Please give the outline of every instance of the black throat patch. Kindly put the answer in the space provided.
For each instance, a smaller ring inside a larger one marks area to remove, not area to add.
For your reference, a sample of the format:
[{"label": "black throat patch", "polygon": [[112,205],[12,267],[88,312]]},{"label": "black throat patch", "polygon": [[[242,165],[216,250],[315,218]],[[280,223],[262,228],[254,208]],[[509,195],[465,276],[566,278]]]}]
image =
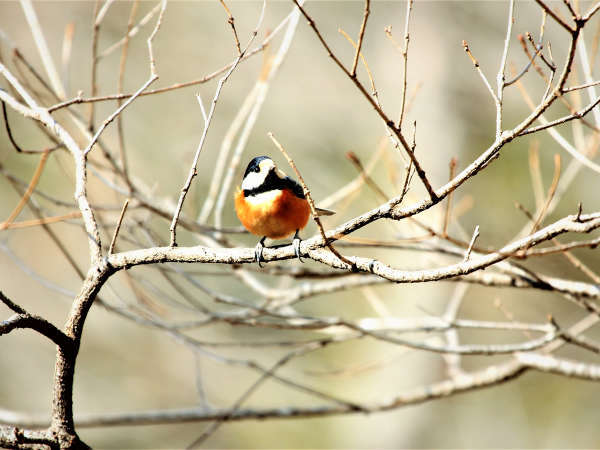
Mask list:
[{"label": "black throat patch", "polygon": [[285,178],[281,178],[276,174],[274,170],[270,170],[262,184],[252,189],[244,189],[243,192],[245,197],[253,196],[256,195],[273,190],[278,190],[287,189],[293,192],[296,197],[303,199],[305,198],[302,187],[294,180],[286,176]]}]

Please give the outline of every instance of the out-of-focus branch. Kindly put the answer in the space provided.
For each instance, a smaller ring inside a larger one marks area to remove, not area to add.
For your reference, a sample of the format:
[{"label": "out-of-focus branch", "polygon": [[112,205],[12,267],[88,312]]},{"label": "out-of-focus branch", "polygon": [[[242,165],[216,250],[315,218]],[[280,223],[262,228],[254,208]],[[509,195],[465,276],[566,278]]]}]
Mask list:
[{"label": "out-of-focus branch", "polygon": [[39,162],[35,172],[23,196],[17,205],[6,220],[6,221],[0,223],[0,231],[10,227],[12,223],[18,216],[29,199],[38,182],[44,168],[49,152],[45,151],[42,155]]},{"label": "out-of-focus branch", "polygon": [[[227,420],[236,421],[275,418],[321,417],[335,415],[385,411],[393,410],[410,405],[418,404],[507,382],[520,376],[528,370],[535,370],[564,376],[596,381],[600,379],[600,366],[587,363],[579,363],[560,358],[532,353],[517,353],[514,359],[474,372],[468,372],[453,380],[445,380],[400,392],[387,401],[366,403],[359,409],[341,405],[322,405],[307,407],[292,407],[259,409],[255,408],[242,409],[238,408],[220,410],[202,411],[197,408],[187,409],[159,410],[129,413],[118,413],[83,415],[77,418],[78,427],[138,426],[143,425]],[[23,423],[24,426],[32,427],[45,425],[43,421],[35,420]]]},{"label": "out-of-focus branch", "polygon": [[65,98],[66,95],[60,77],[53,60],[39,22],[31,0],[21,0],[21,4],[31,30],[45,69],[54,90],[60,98]]},{"label": "out-of-focus branch", "polygon": [[2,63],[0,63],[0,72],[25,100],[29,106],[23,105],[3,90],[0,90],[0,98],[25,117],[31,118],[42,123],[64,144],[71,154],[74,160],[76,177],[75,196],[85,224],[88,235],[88,241],[92,263],[101,257],[101,241],[96,221],[87,197],[87,176],[85,156],[73,138],[57,121],[53,119],[48,110],[40,107],[30,94],[26,91],[22,85]]}]

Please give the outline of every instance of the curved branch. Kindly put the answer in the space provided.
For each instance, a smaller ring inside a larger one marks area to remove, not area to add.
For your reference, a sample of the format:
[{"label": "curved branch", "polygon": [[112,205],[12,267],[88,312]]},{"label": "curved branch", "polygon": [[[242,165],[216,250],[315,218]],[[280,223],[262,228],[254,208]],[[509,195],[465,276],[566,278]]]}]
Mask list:
[{"label": "curved branch", "polygon": [[0,292],[0,301],[16,313],[6,320],[0,322],[0,336],[11,332],[16,329],[31,329],[38,332],[52,341],[60,347],[67,349],[71,347],[73,343],[65,334],[51,323],[42,317],[30,314],[24,309],[10,300],[1,290]]},{"label": "curved branch", "polygon": [[[600,228],[600,213],[585,215],[574,215],[568,216],[548,226],[529,236],[507,245],[498,251],[484,255],[478,256],[462,262],[437,269],[409,271],[397,269],[371,258],[349,257],[359,271],[372,273],[386,279],[401,283],[411,283],[442,280],[466,275],[517,255],[519,251],[532,247],[567,232],[587,233]],[[112,254],[105,260],[109,267],[116,271],[139,265],[171,262],[194,263],[241,264],[255,262],[253,248],[214,248],[202,246],[193,247],[156,247]],[[332,267],[348,270],[352,268],[324,249],[323,240],[319,235],[303,241],[301,245],[301,254]],[[381,217],[380,208],[348,222],[327,234],[332,238],[345,234],[367,224],[375,217]],[[293,246],[287,245],[279,248],[266,248],[263,255],[266,262],[287,259],[295,257]],[[594,296],[600,295],[600,288],[596,288]]]}]

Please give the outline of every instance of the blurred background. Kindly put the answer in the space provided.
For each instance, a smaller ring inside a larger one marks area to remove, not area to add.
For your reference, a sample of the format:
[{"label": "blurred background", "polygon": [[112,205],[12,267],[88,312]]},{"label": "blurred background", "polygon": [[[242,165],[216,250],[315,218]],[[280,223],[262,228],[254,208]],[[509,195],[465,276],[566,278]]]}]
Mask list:
[{"label": "blurred background", "polygon": [[[593,383],[532,372],[500,386],[380,414],[317,418],[253,421],[225,424],[204,445],[213,448],[320,448],[599,447],[598,407],[600,392]],[[266,134],[271,130],[294,159],[318,203],[356,177],[357,171],[345,155],[352,150],[365,164],[384,146],[371,175],[388,197],[399,194],[404,178],[404,160],[388,145],[381,120],[351,82],[329,58],[305,20],[301,19],[288,54],[272,80],[234,179],[238,185],[247,162],[256,155],[270,155],[288,175],[292,172]],[[450,158],[456,157],[461,171],[494,141],[495,105],[461,45],[464,39],[494,86],[506,32],[508,2],[415,1],[412,12],[408,66],[407,112],[402,129],[411,139],[416,122],[416,152],[436,188],[448,180]],[[259,375],[244,367],[224,364],[183,345],[166,332],[138,325],[95,305],[87,320],[76,372],[74,400],[76,414],[198,407],[205,400],[216,408],[228,408]],[[175,205],[204,127],[196,93],[209,109],[219,77],[209,82],[137,99],[122,115],[129,172],[148,188],[157,203]],[[514,203],[536,210],[529,166],[529,147],[537,144],[545,190],[552,180],[554,154],[561,154],[563,171],[572,160],[546,133],[513,141],[487,169],[456,191],[450,232],[468,240],[476,224],[481,227],[478,245],[497,248],[509,242],[529,221]],[[445,363],[439,355],[414,352],[369,338],[329,347],[294,361],[280,373],[322,390],[358,402],[384,401],[401,391],[445,378]],[[0,289],[16,303],[62,327],[81,282],[49,236],[39,227],[0,231]],[[169,2],[154,45],[159,79],[151,89],[199,79],[231,62],[237,54],[225,11],[217,1]],[[17,331],[0,339],[0,408],[49,418],[55,349],[49,342],[31,331]],[[368,298],[375,296],[391,316],[412,317],[442,314],[456,287],[455,282],[381,286],[314,297],[296,306],[300,313],[356,319],[376,315]],[[74,23],[73,54],[61,71],[68,97],[90,96],[94,1],[46,2],[34,3],[51,54],[60,69],[65,28]],[[223,88],[199,163],[198,174],[184,208],[185,217],[196,218],[206,197],[225,133],[281,41],[281,31],[266,50],[242,62]],[[402,87],[402,53],[384,31],[388,26],[396,43],[403,45],[406,2],[373,1],[363,47],[384,110],[394,119],[399,115]],[[586,315],[559,296],[538,291],[500,289],[471,285],[467,290],[458,316],[465,318],[543,322],[550,313],[566,326]],[[77,429],[83,440],[95,448],[174,448],[186,446],[202,433],[205,423]],[[364,3],[320,1],[305,5],[334,52],[349,67],[355,51],[338,29],[357,39]],[[41,75],[45,73],[20,3],[0,2],[1,57],[10,66],[15,45]],[[0,217],[8,217],[21,196],[6,178],[6,173],[28,182],[40,158],[15,153],[4,130],[0,134]],[[283,340],[319,336],[305,333],[219,324],[187,332],[201,341]],[[580,201],[586,212],[598,210],[597,175],[583,168],[545,224],[575,212]],[[73,191],[73,167],[67,151],[52,154],[38,186],[40,191],[70,203]],[[146,40],[154,25],[156,16],[130,40],[123,92],[135,92],[150,76]],[[517,2],[507,75],[528,63],[516,35],[530,32],[539,40],[541,12],[533,2]],[[354,249],[343,249],[343,253],[374,256],[402,269],[442,267],[448,260],[418,252]],[[260,297],[228,274],[227,267],[182,267],[193,272],[208,287],[259,303]],[[250,408],[316,404],[313,398],[269,381],[244,404]],[[132,2],[120,1],[110,6],[98,32],[99,55],[124,36]],[[85,273],[89,259],[85,233],[75,219],[50,226]],[[187,317],[168,300],[178,296],[163,280],[143,287],[152,310],[167,321]],[[108,208],[98,216],[113,226],[124,198],[91,174],[89,194],[93,205]],[[366,186],[324,221],[327,228],[337,225],[382,203]],[[262,4],[254,1],[228,1],[243,48],[256,25]],[[125,275],[120,273],[100,292],[106,303],[134,308],[140,302]],[[98,61],[98,96],[117,93],[120,54],[118,49]],[[22,147],[42,148],[50,144],[37,126],[8,110],[14,136]],[[411,225],[379,222],[354,233],[356,237],[397,239],[424,233]],[[220,355],[272,364],[286,349],[251,347],[208,348]],[[523,263],[542,274],[589,281],[559,255]],[[292,2],[269,1],[253,49],[290,13]],[[530,112],[516,85],[505,92],[505,129],[518,123]],[[554,61],[563,62],[569,37],[548,18],[544,39],[551,42]],[[135,218],[149,222],[158,239],[168,239],[168,221],[134,209],[124,227],[135,234]],[[532,68],[523,80],[532,98],[540,99],[545,84]],[[460,333],[461,342],[496,342],[507,335]],[[506,357],[463,357],[464,368],[475,369]],[[423,214],[422,220],[438,228],[445,209],[440,204]],[[104,144],[116,155],[119,136],[113,123],[102,136]],[[115,110],[115,101],[96,103],[96,126]],[[271,287],[286,288],[299,282],[289,278],[257,275]],[[239,227],[230,194],[223,214],[223,226]],[[590,249],[573,252],[590,268],[598,267],[598,252]],[[35,196],[43,211],[66,213],[73,210]],[[238,233],[229,237],[237,246],[255,246],[257,237]],[[403,204],[414,203],[425,194],[417,179]],[[590,52],[595,51],[596,16],[584,37]],[[558,128],[567,140],[576,142],[579,130],[571,124]],[[139,2],[135,23],[155,7],[155,2]],[[180,245],[197,245],[197,236],[180,229]],[[138,280],[151,279],[153,267],[132,268]],[[567,347],[557,352],[564,357],[590,359],[579,351]],[[187,286],[200,303],[215,306],[208,296]],[[57,103],[32,80],[32,87],[49,105]],[[547,113],[548,120],[565,115],[566,109],[560,105]],[[359,62],[358,77],[368,86],[366,70]],[[89,105],[72,107],[87,118]],[[314,236],[316,229],[311,223],[302,237]],[[26,208],[18,220],[36,218]],[[123,238],[121,250],[137,247]],[[109,225],[103,239],[109,241],[113,228]],[[586,335],[600,339],[597,328]],[[584,81],[577,68],[573,80]],[[591,2],[578,2],[585,11]],[[2,306],[3,319],[11,314]]]}]

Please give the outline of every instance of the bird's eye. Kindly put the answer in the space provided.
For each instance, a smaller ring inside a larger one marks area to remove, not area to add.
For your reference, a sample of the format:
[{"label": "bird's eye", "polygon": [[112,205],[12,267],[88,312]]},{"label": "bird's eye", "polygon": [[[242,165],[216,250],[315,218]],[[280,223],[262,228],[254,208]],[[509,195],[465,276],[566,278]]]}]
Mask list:
[{"label": "bird's eye", "polygon": [[260,172],[260,165],[259,167],[258,165],[254,167],[253,171],[257,173]]}]

